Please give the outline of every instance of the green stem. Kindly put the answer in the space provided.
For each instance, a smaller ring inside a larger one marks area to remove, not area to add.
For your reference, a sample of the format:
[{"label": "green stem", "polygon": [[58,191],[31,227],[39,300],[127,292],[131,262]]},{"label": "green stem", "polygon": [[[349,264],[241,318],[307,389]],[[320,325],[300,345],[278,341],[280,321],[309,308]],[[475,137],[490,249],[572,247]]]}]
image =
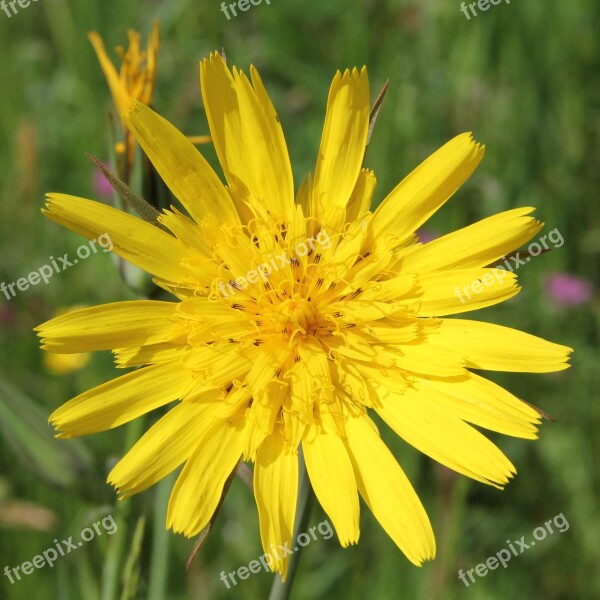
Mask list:
[{"label": "green stem", "polygon": [[[127,499],[119,502],[116,508],[116,517],[117,529],[116,533],[112,538],[107,557],[103,568],[102,587],[102,600],[115,600],[119,597],[118,593],[124,559],[124,554],[128,536],[129,515],[131,508],[131,500]],[[125,451],[129,450],[141,435],[144,425],[144,418],[139,418],[127,425],[126,434]]]},{"label": "green stem", "polygon": [[168,577],[169,557],[169,551],[171,535],[166,528],[166,517],[168,500],[175,480],[175,476],[171,475],[162,480],[158,485],[155,497],[152,533],[153,536],[148,600],[163,600],[166,596],[166,590]]},{"label": "green stem", "polygon": [[[292,546],[299,534],[305,532],[308,527],[314,501],[314,495],[308,477],[304,460],[300,450],[299,457],[299,487],[297,507]],[[270,594],[269,600],[289,600],[291,594],[294,581],[298,570],[302,547],[290,555],[288,567],[287,578],[284,582],[279,574],[276,575]]]}]

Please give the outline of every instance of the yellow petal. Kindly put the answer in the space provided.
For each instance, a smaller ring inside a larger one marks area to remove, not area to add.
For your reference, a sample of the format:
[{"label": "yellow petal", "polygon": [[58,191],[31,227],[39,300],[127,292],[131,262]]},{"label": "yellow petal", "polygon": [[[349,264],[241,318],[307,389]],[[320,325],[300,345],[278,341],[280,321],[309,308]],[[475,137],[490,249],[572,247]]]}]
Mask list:
[{"label": "yellow petal", "polygon": [[[295,203],[296,203],[296,209],[303,214],[308,215],[310,214],[310,196],[313,184],[313,178],[312,173],[308,173],[302,181],[297,191]],[[311,225],[311,233],[316,233],[318,225],[319,224],[315,223]],[[307,236],[305,235],[298,240],[300,241],[305,240]],[[304,223],[302,227],[305,227]]]},{"label": "yellow petal", "polygon": [[202,227],[171,205],[171,209],[166,209],[159,215],[158,220],[161,224],[168,228],[178,239],[196,252],[203,258],[207,259],[205,267],[209,272],[209,276],[215,277],[218,275],[217,266],[209,261],[212,259],[212,244],[206,237]]},{"label": "yellow petal", "polygon": [[441,344],[439,337],[434,332],[424,340],[420,340],[414,343],[378,345],[362,334],[353,330],[345,330],[344,335],[345,340],[333,338],[327,341],[329,347],[335,350],[335,352],[361,362],[356,362],[356,369],[361,370],[363,362],[384,369],[394,369],[438,377],[462,376],[466,373],[464,360],[460,353]]},{"label": "yellow petal", "polygon": [[179,200],[198,224],[210,216],[215,217],[219,224],[223,222],[235,224],[239,224],[239,217],[230,196],[210,165],[189,139],[166,120],[142,103],[136,101],[127,116],[127,121],[137,140],[168,187]]},{"label": "yellow petal", "polygon": [[117,489],[122,498],[133,495],[155,484],[186,461],[198,444],[198,438],[210,427],[214,420],[211,416],[215,406],[206,401],[182,402],[173,408],[153,425],[117,464],[110,473],[107,481]]},{"label": "yellow petal", "polygon": [[141,300],[100,305],[71,312],[48,321],[35,329],[42,339],[43,349],[53,352],[66,353],[75,353],[122,348],[128,346],[140,346],[163,342],[174,339],[184,332],[177,324],[175,313],[178,305],[170,302],[149,301]]},{"label": "yellow petal", "polygon": [[159,21],[155,20],[153,24],[153,29],[149,36],[146,56],[147,58],[147,69],[144,93],[141,97],[141,100],[147,105],[151,105],[156,79],[156,72],[158,53],[160,42],[160,28]]},{"label": "yellow petal", "polygon": [[261,538],[267,562],[272,571],[279,571],[285,580],[289,558],[279,547],[287,543],[290,550],[294,526],[298,489],[298,457],[296,452],[284,452],[283,439],[280,432],[276,431],[266,439],[258,449],[254,474],[254,490],[259,514]]},{"label": "yellow petal", "polygon": [[448,142],[428,158],[405,178],[389,195],[375,211],[371,226],[373,239],[377,241],[388,236],[392,237],[400,243],[408,238],[444,204],[471,175],[483,157],[484,148],[475,142],[470,133],[463,133]]},{"label": "yellow petal", "polygon": [[189,343],[194,344],[205,344],[220,338],[228,341],[234,339],[256,335],[256,327],[253,321],[247,317],[247,313],[236,310],[222,303],[199,298],[189,298],[178,304],[177,309],[178,316],[188,321],[193,328],[193,333],[189,337]]},{"label": "yellow petal", "polygon": [[364,301],[373,300],[377,300],[381,302],[386,302],[406,296],[414,300],[416,293],[417,278],[414,274],[406,273],[400,275],[384,281],[372,281],[366,284],[361,288],[360,299]]},{"label": "yellow petal", "polygon": [[[483,404],[493,404],[507,411],[526,419],[532,423],[536,423],[541,419],[538,411],[528,404],[517,398],[500,386],[487,379],[480,376],[474,373],[469,372],[468,379],[458,383],[456,388],[448,389],[449,393],[459,389],[465,394],[468,393],[473,396],[477,396],[478,400]],[[439,382],[429,382],[437,385]]]},{"label": "yellow petal", "polygon": [[258,449],[264,441],[276,428],[276,420],[287,397],[289,387],[278,380],[273,379],[267,383],[258,397],[252,397],[248,390],[246,406],[249,404],[245,414],[247,422],[247,435],[243,452],[244,460],[256,461],[256,454]]},{"label": "yellow petal", "polygon": [[186,368],[196,371],[199,389],[205,390],[226,385],[233,379],[238,379],[248,372],[252,365],[252,354],[248,353],[232,344],[226,346],[204,345],[194,347],[184,361]]},{"label": "yellow petal", "polygon": [[239,424],[235,426],[222,421],[218,421],[197,437],[197,446],[178,478],[171,494],[167,514],[167,527],[172,528],[175,533],[182,533],[189,538],[196,535],[209,523],[220,502],[225,482],[236,467],[241,457],[243,438],[243,427]]},{"label": "yellow petal", "polygon": [[380,385],[380,378],[384,378],[380,371],[375,370],[375,378],[360,372],[352,361],[338,358],[335,362],[335,369],[332,369],[332,380],[335,382],[338,393],[338,397],[345,395],[354,399],[365,406],[373,407],[373,400],[376,400],[377,394],[375,390],[376,386]]},{"label": "yellow petal", "polygon": [[212,139],[210,135],[198,135],[196,136],[188,136],[188,139],[195,145],[200,145],[207,144],[211,143]]},{"label": "yellow petal", "polygon": [[173,282],[181,280],[183,276],[180,264],[184,257],[183,248],[175,238],[157,227],[124,212],[97,202],[63,194],[48,194],[46,208],[42,210],[43,214],[53,221],[66,227],[90,240],[95,240],[102,236],[108,236],[116,254],[147,272]]},{"label": "yellow petal", "polygon": [[390,248],[376,248],[354,266],[347,275],[343,281],[339,282],[339,293],[348,295],[355,292],[360,288],[367,286],[379,277],[384,270],[389,266],[393,257]]},{"label": "yellow petal", "polygon": [[226,177],[230,184],[239,179],[243,186],[245,183],[242,177],[246,170],[245,145],[241,143],[244,139],[243,128],[235,84],[228,67],[218,53],[213,53],[209,58],[200,63],[200,75],[203,101],[214,146]]},{"label": "yellow petal", "polygon": [[564,370],[570,366],[567,362],[572,349],[514,329],[494,324],[476,321],[457,319],[443,319],[439,328],[436,343],[459,353],[465,358],[467,368],[485,369],[489,370],[540,373]]},{"label": "yellow petal", "polygon": [[373,171],[366,169],[362,169],[360,173],[353,192],[348,203],[346,210],[346,220],[350,222],[355,220],[362,216],[369,211],[377,183],[375,175]]},{"label": "yellow petal", "polygon": [[[528,207],[523,207],[499,213],[425,244],[416,246],[398,261],[398,268],[414,272],[461,268],[480,268],[492,264],[530,240],[544,225],[528,215],[535,209]],[[514,264],[509,261],[508,268],[513,268]]]},{"label": "yellow petal", "polygon": [[508,482],[515,472],[514,467],[499,449],[483,435],[455,416],[442,405],[420,390],[409,388],[400,394],[393,394],[380,398],[380,405],[376,407],[376,411],[397,434],[414,447],[446,466],[481,482],[494,484],[500,487]]},{"label": "yellow petal", "polygon": [[228,181],[235,186],[241,185],[256,202],[265,206],[270,215],[283,222],[288,222],[293,214],[294,189],[291,165],[283,132],[279,119],[257,71],[251,66],[252,86],[245,74],[235,69],[232,75],[219,53],[215,53],[201,63],[201,81],[204,103],[215,148]]},{"label": "yellow petal", "polygon": [[432,400],[435,405],[461,419],[478,426],[507,435],[530,439],[537,439],[537,428],[542,418],[534,409],[499,386],[470,372],[468,377],[461,381],[425,379],[414,383],[415,389]]},{"label": "yellow petal", "polygon": [[120,368],[129,368],[174,361],[178,360],[183,361],[190,351],[187,345],[176,346],[171,342],[164,343],[154,344],[141,347],[136,347],[117,349],[113,350],[113,354],[115,358],[115,365]]},{"label": "yellow petal", "polygon": [[270,213],[284,222],[289,222],[294,208],[294,187],[291,164],[280,120],[256,69],[251,66],[252,87],[243,72],[234,73],[240,106],[241,117],[244,129],[246,147],[249,151],[247,157],[249,171],[254,175],[254,185],[248,189],[256,199],[265,203]]},{"label": "yellow petal", "polygon": [[345,279],[347,274],[352,270],[357,260],[367,234],[367,225],[369,218],[367,214],[363,219],[355,221],[349,225],[345,231],[344,236],[341,240],[334,240],[328,248],[321,250],[322,259],[320,259],[319,265],[321,277],[325,281],[321,284],[325,290],[331,284],[336,284]]},{"label": "yellow petal", "polygon": [[515,296],[519,291],[516,275],[504,269],[461,269],[456,270],[428,273],[419,276],[418,281],[423,293],[418,300],[419,304],[417,314],[422,317],[432,317],[450,315],[480,309],[497,304]]},{"label": "yellow petal", "polygon": [[255,354],[252,360],[252,365],[243,382],[243,387],[240,391],[247,392],[247,400],[242,392],[237,412],[234,404],[231,409],[235,415],[245,410],[245,417],[247,422],[245,443],[243,449],[244,460],[255,460],[256,450],[268,435],[272,432],[283,401],[287,395],[287,385],[277,378],[277,373],[281,372],[281,368],[289,352],[286,344],[276,341],[261,347]]},{"label": "yellow petal", "polygon": [[121,81],[116,69],[107,54],[102,40],[97,32],[89,32],[88,37],[93,46],[108,84],[114,101],[120,114],[128,110],[131,103],[131,98],[125,87]]},{"label": "yellow petal", "polygon": [[386,532],[413,564],[420,566],[423,561],[435,558],[435,541],[432,528],[424,508],[406,476],[387,447],[374,430],[365,416],[350,416],[345,425],[347,436],[346,444],[353,466],[359,491],[375,517]]},{"label": "yellow petal", "polygon": [[303,441],[302,446],[307,469],[311,484],[322,507],[333,523],[341,544],[344,548],[359,541],[359,517],[360,513],[357,486],[352,464],[344,444],[339,436],[313,427]]},{"label": "yellow petal", "polygon": [[280,372],[282,367],[290,352],[289,348],[286,342],[279,338],[275,338],[265,345],[259,348],[252,360],[252,365],[244,382],[255,399],[262,399],[266,394],[264,388],[268,382],[274,379],[276,372]]},{"label": "yellow petal", "polygon": [[378,340],[381,344],[404,344],[414,342],[420,337],[422,321],[407,319],[406,321],[398,320],[391,320],[384,319],[375,322],[373,326],[369,326],[365,329],[369,334]]},{"label": "yellow petal", "polygon": [[311,215],[325,221],[336,230],[344,222],[345,210],[356,186],[364,157],[369,123],[370,105],[369,85],[366,67],[359,72],[356,68],[351,71],[347,70],[342,74],[338,71],[332,82],[329,93],[326,116],[311,193]]},{"label": "yellow petal", "polygon": [[58,437],[66,438],[94,433],[114,428],[182,397],[191,382],[191,373],[179,363],[175,362],[146,367],[107,382],[83,393],[63,405],[50,416],[50,421],[59,433]]},{"label": "yellow petal", "polygon": [[291,401],[295,411],[299,412],[308,423],[313,419],[315,407],[322,403],[327,403],[333,401],[333,387],[330,377],[330,372],[327,355],[320,342],[308,337],[298,348],[300,359],[293,368],[288,371],[288,376],[291,382]]}]

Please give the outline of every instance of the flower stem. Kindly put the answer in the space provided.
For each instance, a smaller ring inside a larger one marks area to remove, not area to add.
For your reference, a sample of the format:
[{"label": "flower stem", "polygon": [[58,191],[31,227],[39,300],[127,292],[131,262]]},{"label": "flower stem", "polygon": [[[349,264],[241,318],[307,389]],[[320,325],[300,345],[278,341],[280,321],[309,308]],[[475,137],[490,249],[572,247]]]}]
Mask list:
[{"label": "flower stem", "polygon": [[149,583],[148,590],[148,600],[161,600],[166,597],[166,593],[169,565],[169,551],[171,539],[171,535],[165,527],[168,500],[175,481],[174,475],[170,475],[161,481],[158,485],[154,502],[152,536],[152,544]]},{"label": "flower stem", "polygon": [[[310,517],[314,501],[314,496],[307,473],[304,459],[301,450],[299,453],[299,489],[296,515],[292,545],[300,533],[305,532],[308,527]],[[301,555],[302,547],[301,547],[290,556],[288,567],[287,578],[284,582],[279,574],[276,575],[268,600],[289,600],[295,578],[298,568]]]},{"label": "flower stem", "polygon": [[[129,534],[129,528],[131,505],[131,499],[119,501],[116,508],[117,533],[113,536],[103,568],[101,600],[114,600],[118,598],[126,545]],[[144,425],[144,418],[139,418],[127,424],[126,433],[125,453],[130,449],[140,436]]]}]

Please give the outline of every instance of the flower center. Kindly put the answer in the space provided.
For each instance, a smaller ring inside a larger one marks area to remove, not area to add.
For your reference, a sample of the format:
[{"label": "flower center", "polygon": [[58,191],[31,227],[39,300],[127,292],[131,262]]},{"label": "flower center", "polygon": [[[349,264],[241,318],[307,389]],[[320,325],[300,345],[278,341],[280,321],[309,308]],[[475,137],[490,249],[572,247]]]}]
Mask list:
[{"label": "flower center", "polygon": [[297,293],[293,297],[285,300],[273,305],[272,313],[269,315],[269,319],[275,331],[291,338],[294,334],[307,335],[314,332],[315,328],[318,323],[318,315],[315,305]]}]

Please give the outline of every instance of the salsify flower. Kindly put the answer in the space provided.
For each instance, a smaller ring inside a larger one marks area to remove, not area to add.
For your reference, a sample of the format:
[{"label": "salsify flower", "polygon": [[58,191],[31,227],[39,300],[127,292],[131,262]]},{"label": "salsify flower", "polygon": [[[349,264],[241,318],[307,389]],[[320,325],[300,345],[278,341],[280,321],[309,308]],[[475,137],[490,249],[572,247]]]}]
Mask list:
[{"label": "salsify flower", "polygon": [[[118,155],[125,155],[128,171],[132,169],[135,156],[135,139],[128,126],[125,116],[131,107],[133,102],[137,100],[148,106],[151,105],[154,93],[160,40],[160,28],[157,20],[149,37],[146,51],[141,48],[141,37],[138,31],[128,30],[128,38],[129,44],[127,48],[119,46],[116,50],[122,62],[119,72],[109,58],[101,37],[97,32],[89,32],[88,37],[93,46],[109,87],[116,108],[121,116],[124,135],[124,141],[116,144],[115,150]],[[194,144],[205,144],[211,141],[210,136],[202,135],[188,136]]]},{"label": "salsify flower", "polygon": [[[146,51],[141,48],[141,38],[139,32],[132,30],[128,31],[129,48],[119,47],[116,50],[122,62],[119,72],[108,56],[101,37],[97,32],[89,32],[88,37],[93,46],[109,87],[115,105],[120,115],[126,114],[134,101],[138,100],[147,105],[151,104],[155,87],[156,71],[160,39],[159,23],[155,22],[149,38]],[[117,144],[116,148],[117,154],[125,154],[129,165],[133,165],[135,148],[135,141],[124,119],[122,122],[125,140]]]},{"label": "salsify flower", "polygon": [[[343,547],[359,539],[359,494],[396,545],[417,565],[435,555],[434,535],[428,517],[407,477],[379,435],[373,416],[378,416],[409,444],[446,466],[479,481],[501,487],[516,473],[512,463],[476,426],[520,438],[535,439],[540,413],[475,371],[551,372],[566,369],[570,349],[507,327],[451,316],[500,303],[519,292],[515,274],[487,267],[537,234],[541,227],[527,207],[506,211],[422,245],[413,233],[452,196],[479,164],[484,150],[466,133],[452,139],[403,180],[374,211],[369,211],[376,183],[374,172],[362,167],[369,126],[369,87],[366,69],[338,72],[332,82],[316,168],[295,193],[290,162],[280,122],[257,71],[251,66],[251,79],[215,54],[201,64],[201,87],[212,138],[227,182],[225,186],[193,144],[171,124],[138,101],[127,114],[127,122],[142,148],[189,215],[173,207],[159,216],[164,230],[103,204],[62,194],[48,194],[46,216],[90,239],[108,231],[117,254],[150,273],[176,301],[129,301],[93,307],[54,319],[37,328],[47,351],[70,353],[112,349],[119,367],[137,369],[73,398],[50,416],[59,437],[68,438],[111,429],[174,402],[114,468],[108,478],[124,498],[142,491],[184,464],[170,497],[167,526],[192,537],[208,525],[220,502],[224,486],[241,459],[254,462],[254,487],[265,553],[291,542],[297,500],[300,447],[315,495],[332,522]],[[285,576],[288,556],[272,555],[269,564]],[[478,290],[460,299],[454,291],[478,284]]]}]

